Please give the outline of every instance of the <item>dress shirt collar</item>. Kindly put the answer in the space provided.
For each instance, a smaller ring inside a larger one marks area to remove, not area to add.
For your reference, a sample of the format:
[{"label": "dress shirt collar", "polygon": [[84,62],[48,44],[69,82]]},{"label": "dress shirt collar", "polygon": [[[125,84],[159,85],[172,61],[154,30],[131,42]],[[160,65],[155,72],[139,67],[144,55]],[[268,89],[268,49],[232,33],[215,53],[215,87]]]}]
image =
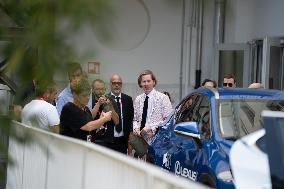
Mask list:
[{"label": "dress shirt collar", "polygon": [[111,92],[111,95],[115,97],[115,98],[118,97],[121,99],[121,93],[117,96]]},{"label": "dress shirt collar", "polygon": [[146,97],[147,96],[151,99],[153,96],[156,90],[153,88],[151,92],[147,95],[145,93],[144,94],[145,99]]}]

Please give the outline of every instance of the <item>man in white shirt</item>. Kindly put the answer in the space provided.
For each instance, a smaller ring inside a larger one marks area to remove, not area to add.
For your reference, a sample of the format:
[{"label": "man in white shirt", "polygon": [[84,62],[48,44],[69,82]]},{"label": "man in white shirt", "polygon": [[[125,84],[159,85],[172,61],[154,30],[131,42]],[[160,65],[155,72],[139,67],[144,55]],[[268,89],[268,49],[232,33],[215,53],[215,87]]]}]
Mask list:
[{"label": "man in white shirt", "polygon": [[59,125],[60,121],[58,113],[56,107],[51,104],[55,99],[57,94],[57,92],[56,88],[54,84],[49,84],[45,85],[43,84],[39,84],[36,89],[36,95],[37,97],[27,104],[24,107],[21,114],[22,123],[23,123],[30,126],[36,127],[57,133],[59,133]]},{"label": "man in white shirt", "polygon": [[139,75],[138,80],[138,85],[143,89],[144,93],[136,97],[134,104],[134,109],[133,130],[133,134],[137,136],[142,136],[149,145],[152,140],[158,127],[167,117],[172,111],[172,106],[168,96],[160,92],[156,91],[154,87],[156,86],[157,82],[156,78],[152,71],[146,70]]}]

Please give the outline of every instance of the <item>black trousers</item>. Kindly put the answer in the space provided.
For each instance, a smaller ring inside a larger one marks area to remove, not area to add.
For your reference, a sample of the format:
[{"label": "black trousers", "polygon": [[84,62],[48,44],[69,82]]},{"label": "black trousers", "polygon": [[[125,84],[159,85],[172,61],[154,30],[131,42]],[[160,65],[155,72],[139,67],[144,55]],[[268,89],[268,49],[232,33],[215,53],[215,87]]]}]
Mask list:
[{"label": "black trousers", "polygon": [[123,136],[121,137],[114,137],[114,138],[113,142],[108,142],[101,140],[95,140],[95,142],[94,143],[111,149],[122,153],[125,154],[127,154],[128,142],[127,138]]},{"label": "black trousers", "polygon": [[114,137],[114,142],[112,143],[110,148],[116,151],[120,152],[124,154],[127,154],[128,141],[127,141],[126,137],[122,136],[123,137]]}]

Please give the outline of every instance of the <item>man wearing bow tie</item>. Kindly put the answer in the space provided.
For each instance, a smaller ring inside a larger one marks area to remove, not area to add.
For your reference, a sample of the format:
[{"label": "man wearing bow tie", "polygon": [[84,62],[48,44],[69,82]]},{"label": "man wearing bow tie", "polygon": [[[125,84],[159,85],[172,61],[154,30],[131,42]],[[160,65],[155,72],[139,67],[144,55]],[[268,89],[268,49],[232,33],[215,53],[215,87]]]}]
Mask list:
[{"label": "man wearing bow tie", "polygon": [[117,113],[119,116],[119,124],[115,126],[113,131],[114,141],[112,144],[111,148],[122,153],[126,154],[127,152],[129,135],[132,130],[132,124],[134,112],[133,107],[133,102],[131,97],[121,92],[122,86],[122,81],[121,77],[117,74],[113,74],[110,80],[110,83],[111,95],[115,101],[117,106]]}]

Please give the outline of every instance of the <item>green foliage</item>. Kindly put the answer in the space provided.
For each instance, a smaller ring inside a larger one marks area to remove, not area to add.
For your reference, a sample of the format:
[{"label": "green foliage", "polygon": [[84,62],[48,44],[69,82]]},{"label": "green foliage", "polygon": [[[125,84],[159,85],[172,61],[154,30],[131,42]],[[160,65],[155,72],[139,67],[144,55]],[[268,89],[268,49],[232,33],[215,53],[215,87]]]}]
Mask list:
[{"label": "green foliage", "polygon": [[[31,81],[34,79],[42,83],[50,81],[56,72],[61,71],[65,74],[66,70],[66,62],[74,60],[78,60],[78,55],[75,50],[76,44],[70,44],[70,37],[79,32],[81,28],[87,25],[92,27],[95,33],[100,33],[106,40],[110,37],[108,33],[106,24],[112,22],[113,10],[108,0],[15,0],[0,0],[0,8],[12,21],[11,26],[0,26],[0,41],[8,41],[1,53],[7,61],[7,65],[4,70],[0,70],[0,74],[4,74],[13,78],[17,84],[17,92],[18,102],[21,102],[22,97],[26,90],[31,85]],[[26,142],[27,135],[19,136],[15,135],[10,126],[13,118],[11,115],[6,116],[2,116],[0,120],[0,130],[1,134],[11,136],[15,138],[20,142]],[[0,152],[6,152],[6,145],[0,142]]]},{"label": "green foliage", "polygon": [[17,95],[21,97],[25,91],[25,89],[30,87],[32,79],[35,79],[42,83],[50,81],[53,77],[55,72],[62,70],[65,74],[66,66],[66,62],[74,60],[78,60],[79,55],[75,51],[76,44],[71,44],[70,39],[74,34],[78,34],[81,28],[87,25],[93,27],[94,32],[100,34],[107,40],[110,36],[107,31],[107,24],[111,22],[113,15],[113,11],[108,0],[62,0],[58,1],[52,0],[0,0],[0,9],[10,17],[15,26],[13,27],[0,27],[0,40],[9,40],[2,53],[6,57],[8,64],[5,70],[5,74],[13,78],[18,85]]},{"label": "green foliage", "polygon": [[[81,27],[87,24],[90,25],[100,33],[104,33],[104,36],[108,36],[105,25],[111,20],[112,10],[107,1],[103,0],[62,0],[58,1],[48,0],[26,0],[22,1],[16,0],[2,0],[0,4],[2,9],[17,25],[19,31],[19,35],[9,39],[10,42],[7,47],[4,54],[8,57],[9,63],[7,70],[8,73],[14,72],[19,68],[25,67],[29,70],[29,74],[19,72],[16,73],[20,80],[25,80],[29,77],[40,79],[48,79],[54,74],[55,70],[65,68],[65,62],[69,60],[76,59],[77,55],[74,50],[75,44],[68,44],[68,37],[73,34],[79,31]],[[10,31],[3,28],[2,32],[6,33]],[[31,55],[28,51],[34,51]]]}]

